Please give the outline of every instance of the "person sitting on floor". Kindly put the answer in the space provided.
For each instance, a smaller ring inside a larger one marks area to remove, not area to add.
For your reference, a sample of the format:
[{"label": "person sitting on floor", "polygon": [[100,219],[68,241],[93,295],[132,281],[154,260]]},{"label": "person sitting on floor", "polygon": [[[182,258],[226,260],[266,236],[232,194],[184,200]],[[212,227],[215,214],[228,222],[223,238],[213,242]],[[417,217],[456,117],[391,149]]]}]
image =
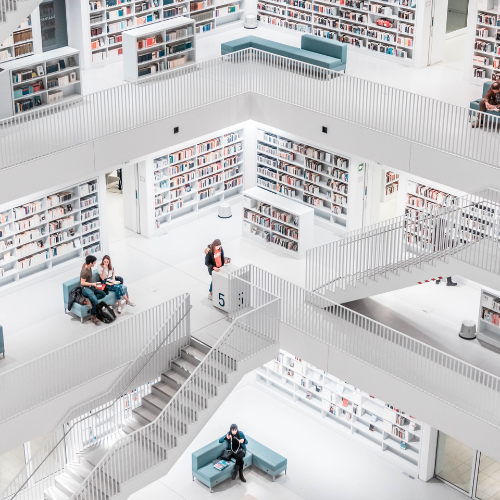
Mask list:
[{"label": "person sitting on floor", "polygon": [[117,281],[115,276],[115,272],[112,266],[110,257],[107,255],[105,255],[102,260],[101,264],[97,268],[101,281],[106,284],[106,289],[115,293],[117,300],[117,312],[121,314],[122,311],[121,306],[121,299],[124,298],[128,306],[136,307],[134,303],[130,301],[129,294],[125,290],[122,283],[108,284],[107,280]]},{"label": "person sitting on floor", "polygon": [[82,267],[80,278],[80,282],[82,289],[82,294],[91,301],[92,306],[91,310],[92,322],[97,325],[101,323],[96,317],[97,311],[96,307],[99,301],[106,296],[104,291],[95,288],[97,283],[93,282],[92,269],[96,261],[96,256],[90,255],[85,258],[85,263]]},{"label": "person sitting on floor", "polygon": [[[485,113],[488,111],[496,111],[500,112],[500,82],[496,82],[491,85],[484,98],[479,103],[479,112]],[[483,127],[484,115],[480,114],[482,115],[478,115],[478,119],[476,123],[471,126],[474,128],[479,127]]]}]

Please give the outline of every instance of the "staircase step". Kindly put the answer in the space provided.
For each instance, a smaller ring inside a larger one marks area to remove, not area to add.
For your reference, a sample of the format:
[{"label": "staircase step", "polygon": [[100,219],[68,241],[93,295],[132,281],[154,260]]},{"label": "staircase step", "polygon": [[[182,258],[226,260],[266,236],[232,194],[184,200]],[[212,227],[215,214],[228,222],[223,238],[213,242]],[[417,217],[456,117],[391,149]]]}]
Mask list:
[{"label": "staircase step", "polygon": [[44,499],[47,500],[67,500],[69,499],[71,495],[68,495],[55,486],[53,486],[44,491]]},{"label": "staircase step", "polygon": [[187,379],[187,375],[184,376],[175,370],[169,370],[169,371],[162,373],[162,381],[163,381],[177,390],[180,389]]},{"label": "staircase step", "polygon": [[168,384],[167,385],[163,380],[158,383],[152,386],[152,393],[156,395],[168,403],[176,393],[177,389]]},{"label": "staircase step", "polygon": [[132,412],[137,421],[144,423],[146,425],[154,421],[156,418],[158,414],[154,413],[148,409],[142,406],[140,406],[132,411]]},{"label": "staircase step", "polygon": [[195,364],[186,359],[182,357],[175,359],[172,363],[172,368],[179,373],[187,378],[192,374],[197,367],[198,363]]},{"label": "staircase step", "polygon": [[152,393],[147,396],[142,398],[142,404],[148,409],[153,412],[157,412],[158,415],[165,407],[168,403],[166,401],[155,394]]},{"label": "staircase step", "polygon": [[126,419],[122,424],[122,428],[123,430],[127,435],[138,430],[142,428],[146,424],[144,424],[133,417]]},{"label": "staircase step", "polygon": [[211,347],[195,338],[191,337],[190,340],[190,346],[205,354],[204,355],[211,351]]},{"label": "staircase step", "polygon": [[202,351],[193,346],[190,345],[185,347],[181,350],[181,356],[185,359],[196,365],[198,365],[204,358],[206,354]]},{"label": "staircase step", "polygon": [[66,470],[67,474],[80,483],[81,483],[88,477],[92,470],[90,465],[83,464],[75,462],[66,466],[65,470]]},{"label": "staircase step", "polygon": [[123,431],[118,431],[108,438],[97,444],[87,448],[77,454],[79,458],[80,463],[85,466],[86,461],[93,469],[111,448],[114,443],[126,435]]},{"label": "staircase step", "polygon": [[73,495],[76,492],[80,489],[81,483],[72,478],[69,474],[65,473],[56,477],[55,482],[55,486],[65,494],[69,496]]}]

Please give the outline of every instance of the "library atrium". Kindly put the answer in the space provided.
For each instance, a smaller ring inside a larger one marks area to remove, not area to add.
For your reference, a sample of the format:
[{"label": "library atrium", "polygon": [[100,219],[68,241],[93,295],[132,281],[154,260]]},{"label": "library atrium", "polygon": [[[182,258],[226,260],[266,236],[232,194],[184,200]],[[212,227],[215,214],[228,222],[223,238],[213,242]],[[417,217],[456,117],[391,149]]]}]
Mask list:
[{"label": "library atrium", "polygon": [[500,0],[0,0],[0,191],[0,500],[201,500],[358,500],[400,497],[415,500],[500,500]]}]

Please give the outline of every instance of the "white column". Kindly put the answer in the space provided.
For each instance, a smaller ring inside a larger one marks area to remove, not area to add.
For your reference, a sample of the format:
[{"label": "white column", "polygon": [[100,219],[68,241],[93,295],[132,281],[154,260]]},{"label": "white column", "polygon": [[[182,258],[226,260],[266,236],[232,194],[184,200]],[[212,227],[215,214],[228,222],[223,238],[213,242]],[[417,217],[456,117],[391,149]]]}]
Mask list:
[{"label": "white column", "polygon": [[419,471],[419,479],[420,479],[426,482],[434,477],[435,466],[437,447],[438,430],[426,424],[422,424],[420,446],[421,444]]}]

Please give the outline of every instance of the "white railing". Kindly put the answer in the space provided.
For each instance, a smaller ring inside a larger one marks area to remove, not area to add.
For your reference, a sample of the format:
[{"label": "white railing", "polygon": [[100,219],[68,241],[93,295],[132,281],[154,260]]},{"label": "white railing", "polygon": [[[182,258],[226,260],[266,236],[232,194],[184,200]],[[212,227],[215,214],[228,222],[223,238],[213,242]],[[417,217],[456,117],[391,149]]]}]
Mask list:
[{"label": "white railing", "polygon": [[3,403],[0,407],[0,423],[53,399],[131,362],[163,325],[184,300],[185,296],[180,296],[126,319],[118,321],[103,329],[40,357],[0,374],[0,399]]},{"label": "white railing", "polygon": [[132,410],[141,404],[141,397],[151,392],[151,383],[158,379],[163,371],[169,370],[171,361],[181,356],[181,349],[189,344],[190,336],[189,312],[191,308],[189,294],[184,294],[167,303],[169,307],[164,309],[164,313],[168,310],[168,315],[158,321],[159,325],[149,338],[149,342],[143,347],[130,365],[109,390],[102,395],[72,409],[61,421],[43,445],[2,493],[0,498],[39,500],[44,497],[44,492],[55,484],[55,478],[64,471],[66,465],[77,460],[77,454],[87,446],[100,443],[120,429],[123,421],[132,415]]},{"label": "white railing", "polygon": [[236,317],[241,306],[237,299],[240,293],[245,293],[249,286],[258,287],[280,298],[280,316],[282,322],[322,342],[327,345],[386,373],[471,415],[500,429],[500,378],[393,329],[381,324],[310,291],[304,289],[252,265],[248,265],[235,272],[230,278],[228,303],[230,307],[229,316]]},{"label": "white railing", "polygon": [[237,371],[240,363],[279,343],[279,299],[275,298],[272,301],[236,319],[225,333],[217,342],[164,409],[153,422],[116,442],[111,449],[82,484],[80,488],[70,499],[89,500],[103,500],[117,491],[119,485],[124,484],[150,469],[168,460],[169,451],[178,446],[178,440],[188,432],[188,426],[199,419],[199,413],[206,409],[210,399],[218,395],[219,387],[224,385],[232,374]]},{"label": "white railing", "polygon": [[[5,168],[100,139],[248,92],[263,95],[408,141],[496,167],[500,166],[500,136],[485,131],[500,124],[496,117],[419,95],[321,68],[252,48],[157,75],[137,84],[128,84],[93,94],[82,96],[81,100],[64,102],[40,108],[0,121],[0,168]],[[472,118],[474,122],[481,117],[485,123],[485,129],[473,129],[468,121]],[[242,116],[242,121],[250,117]]]},{"label": "white railing", "polygon": [[0,23],[4,23],[7,22],[7,14],[11,12],[13,12],[17,10],[17,6],[18,0],[0,0]]},{"label": "white railing", "polygon": [[381,277],[387,278],[389,273],[398,274],[402,271],[410,271],[412,267],[422,268],[425,263],[435,265],[437,261],[447,262],[451,257],[500,275],[500,192],[492,189],[487,189],[478,193],[453,199],[452,205],[430,210],[415,211],[396,218],[348,233],[341,240],[308,250],[306,257],[306,288],[319,293],[334,292],[339,289],[344,291],[347,286],[356,286]]}]

